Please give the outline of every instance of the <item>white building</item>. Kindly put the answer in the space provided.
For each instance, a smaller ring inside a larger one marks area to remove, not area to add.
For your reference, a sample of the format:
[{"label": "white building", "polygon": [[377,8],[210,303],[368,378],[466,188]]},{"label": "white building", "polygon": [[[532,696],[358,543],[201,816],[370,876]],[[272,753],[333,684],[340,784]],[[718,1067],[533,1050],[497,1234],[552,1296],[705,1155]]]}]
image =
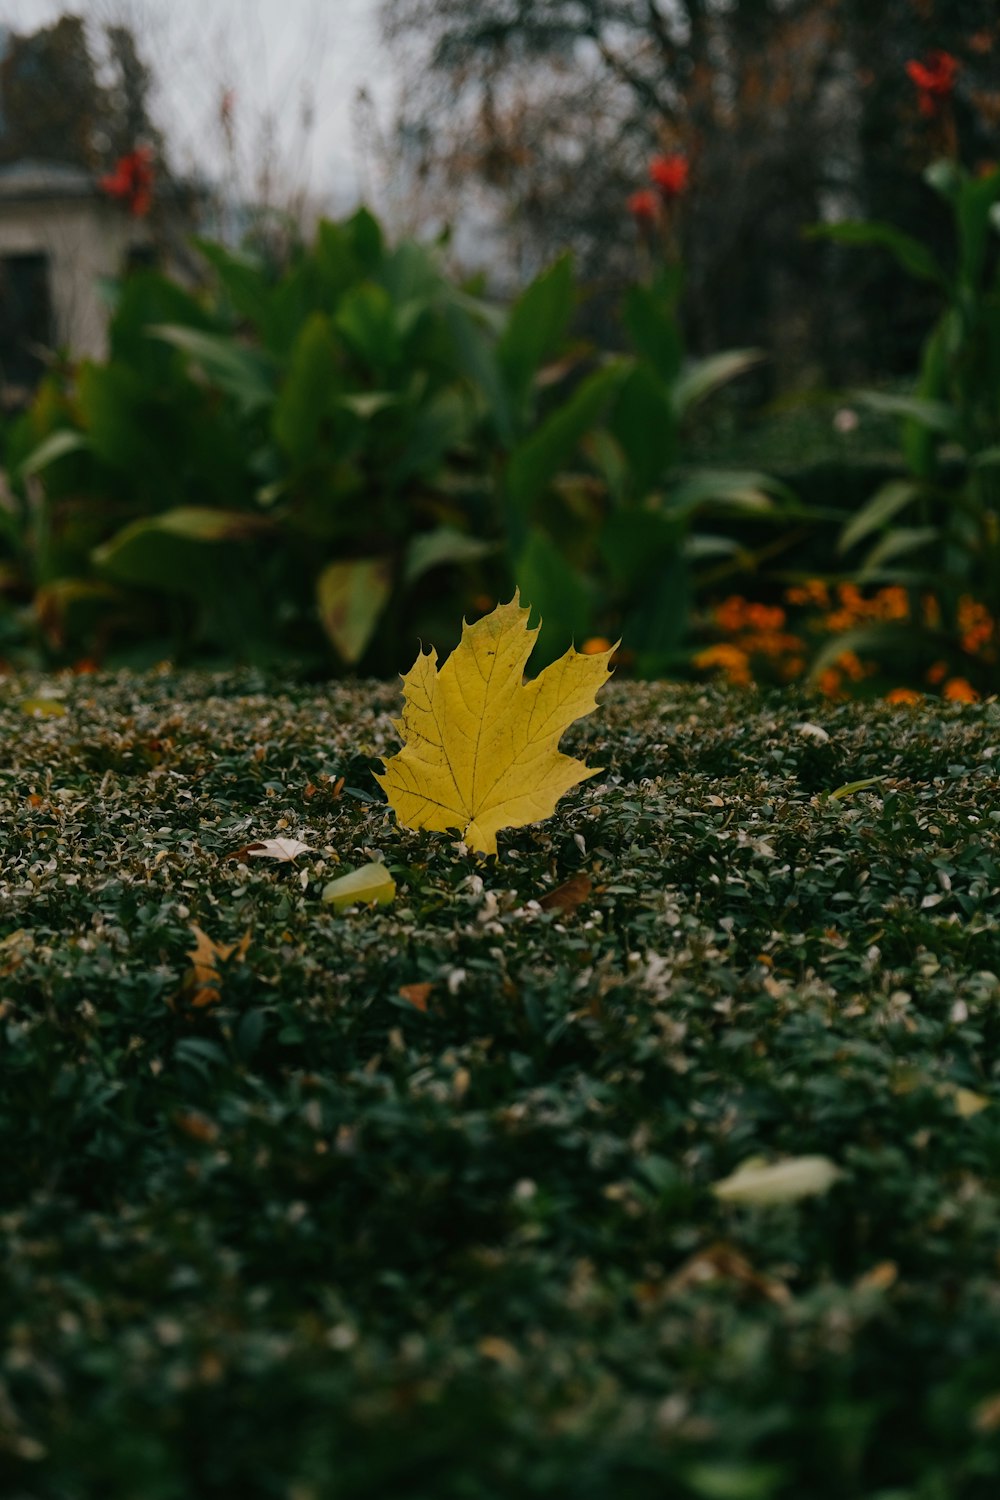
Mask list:
[{"label": "white building", "polygon": [[121,202],[102,192],[98,178],[77,167],[55,163],[21,161],[0,169],[0,406],[19,406],[36,381],[47,349],[65,351],[76,357],[102,358],[106,352],[110,306],[102,285],[139,264],[160,263],[158,248],[163,230],[162,205],[156,221],[156,239],[149,219],[131,216]]}]

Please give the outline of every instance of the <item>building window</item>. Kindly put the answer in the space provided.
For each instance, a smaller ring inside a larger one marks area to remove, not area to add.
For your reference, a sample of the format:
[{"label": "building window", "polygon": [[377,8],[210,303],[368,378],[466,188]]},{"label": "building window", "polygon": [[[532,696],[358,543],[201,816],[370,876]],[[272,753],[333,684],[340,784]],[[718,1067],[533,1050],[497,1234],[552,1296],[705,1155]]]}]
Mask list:
[{"label": "building window", "polygon": [[53,343],[53,327],[48,258],[44,253],[7,255],[0,258],[0,384],[8,388],[34,388],[44,369],[43,351]]}]

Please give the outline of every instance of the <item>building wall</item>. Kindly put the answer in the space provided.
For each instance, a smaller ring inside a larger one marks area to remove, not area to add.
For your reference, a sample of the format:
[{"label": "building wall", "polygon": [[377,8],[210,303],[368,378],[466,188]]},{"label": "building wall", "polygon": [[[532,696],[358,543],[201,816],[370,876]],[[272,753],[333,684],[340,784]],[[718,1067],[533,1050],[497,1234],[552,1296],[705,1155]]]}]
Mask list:
[{"label": "building wall", "polygon": [[148,242],[148,230],[98,199],[9,202],[0,203],[0,257],[43,252],[48,258],[56,346],[67,348],[76,356],[100,359],[106,354],[108,313],[99,284],[102,279],[120,275],[129,248]]}]

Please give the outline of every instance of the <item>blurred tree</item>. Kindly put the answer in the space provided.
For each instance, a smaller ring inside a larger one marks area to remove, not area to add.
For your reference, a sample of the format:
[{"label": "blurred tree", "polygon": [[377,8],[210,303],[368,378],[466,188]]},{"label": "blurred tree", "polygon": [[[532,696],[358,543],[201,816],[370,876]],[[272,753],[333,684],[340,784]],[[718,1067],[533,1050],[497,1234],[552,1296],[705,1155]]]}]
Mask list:
[{"label": "blurred tree", "polygon": [[[819,361],[835,379],[862,373],[868,356],[889,357],[884,319],[868,322],[868,302],[886,307],[886,277],[838,248],[803,241],[801,228],[823,217],[871,214],[922,226],[930,210],[914,168],[927,160],[933,146],[904,63],[934,47],[949,49],[963,61],[963,98],[986,95],[1000,30],[995,0],[740,0],[479,0],[383,0],[384,33],[410,63],[397,151],[420,203],[449,202],[456,218],[470,201],[479,214],[500,213],[519,270],[573,244],[585,276],[608,294],[636,269],[635,230],[623,208],[628,191],[643,184],[652,151],[685,151],[692,164],[692,187],[675,219],[689,279],[685,305],[689,336],[698,350],[755,342],[776,351],[781,375]],[[977,151],[997,151],[997,121],[979,99]],[[920,315],[903,308],[904,324]]]},{"label": "blurred tree", "polygon": [[27,158],[95,168],[95,135],[105,107],[104,92],[99,83],[82,19],[65,15],[49,26],[29,35],[11,35],[0,68],[0,99],[3,105],[0,120],[0,161],[4,164]]},{"label": "blurred tree", "polygon": [[133,31],[120,23],[104,28],[107,56],[102,78],[83,19],[67,15],[31,34],[10,34],[0,65],[0,165],[28,158],[74,165],[93,172],[109,166],[144,142],[162,159],[163,139],[151,121],[149,103],[153,74],[140,56]]}]

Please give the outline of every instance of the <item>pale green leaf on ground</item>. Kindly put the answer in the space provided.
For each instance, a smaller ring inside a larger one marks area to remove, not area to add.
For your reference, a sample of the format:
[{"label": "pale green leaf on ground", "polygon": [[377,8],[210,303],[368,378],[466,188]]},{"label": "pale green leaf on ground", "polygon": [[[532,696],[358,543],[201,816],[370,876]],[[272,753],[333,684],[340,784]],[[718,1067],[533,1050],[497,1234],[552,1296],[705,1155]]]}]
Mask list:
[{"label": "pale green leaf on ground", "polygon": [[328,637],[343,661],[351,667],[361,659],[371,640],[391,593],[393,572],[388,558],[376,557],[333,562],[323,569],[317,581],[317,603],[321,622]]},{"label": "pale green leaf on ground", "polygon": [[745,1163],[728,1177],[714,1184],[712,1190],[720,1201],[734,1205],[757,1206],[794,1202],[802,1198],[825,1193],[842,1174],[840,1169],[826,1156],[802,1156],[763,1166],[755,1161]]},{"label": "pale green leaf on ground", "polygon": [[396,892],[395,882],[383,863],[372,862],[332,880],[325,885],[322,894],[322,902],[339,911],[351,906],[375,903],[381,906],[390,904],[394,900]]}]

